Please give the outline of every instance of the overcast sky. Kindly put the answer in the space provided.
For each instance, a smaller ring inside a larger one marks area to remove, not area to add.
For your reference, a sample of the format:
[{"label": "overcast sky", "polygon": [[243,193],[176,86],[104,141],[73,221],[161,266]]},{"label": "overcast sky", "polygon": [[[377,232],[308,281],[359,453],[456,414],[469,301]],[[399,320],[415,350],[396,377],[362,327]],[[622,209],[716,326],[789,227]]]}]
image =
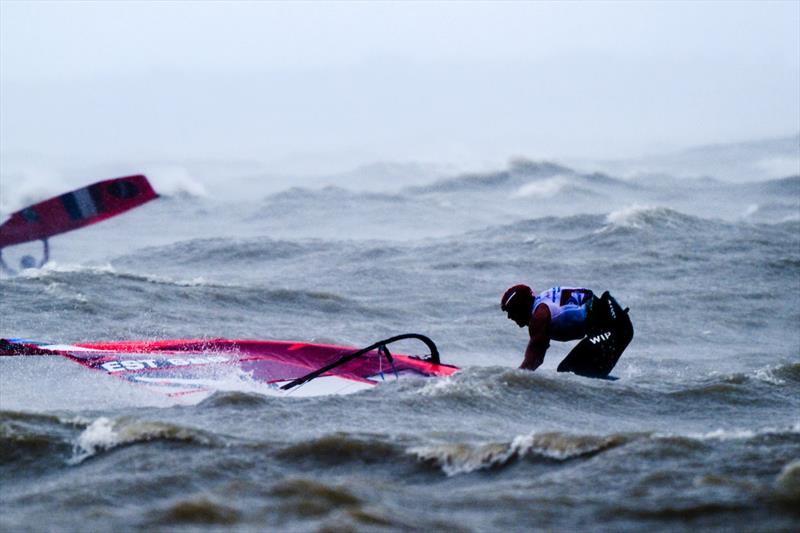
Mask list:
[{"label": "overcast sky", "polygon": [[26,153],[70,157],[82,161],[148,158],[175,159],[202,157],[256,159],[285,169],[387,160],[469,163],[504,160],[519,155],[535,158],[566,156],[612,158],[702,144],[796,134],[800,129],[800,2],[490,2],[319,3],[241,2],[21,2],[0,0],[0,149],[4,155]]}]

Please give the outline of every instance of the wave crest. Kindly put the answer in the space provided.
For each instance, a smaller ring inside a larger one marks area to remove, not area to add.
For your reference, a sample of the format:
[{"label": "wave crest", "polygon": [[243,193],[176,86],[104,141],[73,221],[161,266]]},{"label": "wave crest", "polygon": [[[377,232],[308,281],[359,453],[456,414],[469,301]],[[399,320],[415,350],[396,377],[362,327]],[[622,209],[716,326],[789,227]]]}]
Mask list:
[{"label": "wave crest", "polygon": [[108,451],[122,446],[151,441],[164,441],[188,443],[203,446],[216,446],[220,443],[211,435],[203,431],[162,422],[152,422],[126,418],[114,420],[104,417],[100,417],[88,425],[78,437],[74,444],[73,456],[69,463],[77,464],[102,452]]},{"label": "wave crest", "polygon": [[776,484],[778,489],[782,495],[796,503],[800,503],[800,460],[796,460],[784,466],[776,480]]},{"label": "wave crest", "polygon": [[180,166],[170,165],[162,165],[145,168],[145,172],[156,190],[163,196],[188,198],[199,197],[207,197],[208,195],[205,185],[192,176],[186,168]]},{"label": "wave crest", "polygon": [[4,411],[0,414],[0,466],[8,466],[30,470],[35,467],[44,468],[55,459],[59,461],[66,457],[70,450],[69,441],[74,432],[77,421],[66,420],[50,415]]},{"label": "wave crest", "polygon": [[708,224],[709,220],[703,221],[696,217],[684,214],[669,208],[646,205],[634,204],[625,208],[613,211],[606,216],[606,230],[619,228],[632,229],[674,229],[695,228],[702,224]]},{"label": "wave crest", "polygon": [[347,462],[358,462],[368,464],[385,462],[388,458],[401,456],[401,448],[376,436],[366,436],[360,437],[342,433],[335,433],[318,438],[293,444],[276,452],[277,457],[293,462],[300,461],[311,461],[332,466]]},{"label": "wave crest", "polygon": [[549,432],[515,437],[510,443],[467,444],[461,443],[419,447],[411,448],[408,452],[420,460],[437,466],[448,476],[471,473],[476,471],[503,467],[519,459],[526,458],[536,460],[563,462],[578,458],[592,456],[598,453],[623,445],[640,436],[636,434],[614,434],[606,436],[586,435],[576,435],[559,432]]}]

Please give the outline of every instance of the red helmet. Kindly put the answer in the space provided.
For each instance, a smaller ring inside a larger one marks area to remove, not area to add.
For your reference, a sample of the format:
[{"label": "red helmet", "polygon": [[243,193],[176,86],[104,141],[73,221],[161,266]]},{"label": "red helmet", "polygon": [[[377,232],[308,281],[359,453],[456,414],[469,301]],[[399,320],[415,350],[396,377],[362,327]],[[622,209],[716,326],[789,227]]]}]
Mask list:
[{"label": "red helmet", "polygon": [[523,284],[519,284],[511,287],[505,292],[501,299],[501,310],[514,315],[529,313],[534,300],[534,293],[529,286]]}]

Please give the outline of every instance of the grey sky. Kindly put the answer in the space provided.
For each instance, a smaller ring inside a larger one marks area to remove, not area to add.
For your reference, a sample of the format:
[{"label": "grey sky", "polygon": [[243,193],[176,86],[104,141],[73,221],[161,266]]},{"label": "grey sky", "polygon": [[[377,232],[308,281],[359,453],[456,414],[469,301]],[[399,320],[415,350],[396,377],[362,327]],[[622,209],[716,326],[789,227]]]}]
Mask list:
[{"label": "grey sky", "polygon": [[5,154],[28,152],[76,158],[81,161],[147,158],[253,158],[285,168],[365,162],[382,159],[478,163],[522,155],[534,158],[560,156],[613,157],[698,144],[793,134],[800,128],[800,2],[445,3],[99,2],[2,2],[0,16],[0,148]]}]

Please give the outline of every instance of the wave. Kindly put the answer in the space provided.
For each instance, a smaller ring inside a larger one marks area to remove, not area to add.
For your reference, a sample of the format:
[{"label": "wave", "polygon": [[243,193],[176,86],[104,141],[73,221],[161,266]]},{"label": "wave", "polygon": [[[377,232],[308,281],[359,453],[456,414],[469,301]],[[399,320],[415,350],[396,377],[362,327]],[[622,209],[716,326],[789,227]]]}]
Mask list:
[{"label": "wave", "polygon": [[[622,432],[605,435],[568,433],[563,431],[539,432],[518,436],[507,442],[473,443],[456,442],[409,447],[406,452],[425,464],[436,467],[449,477],[486,470],[495,470],[508,467],[521,460],[555,466],[573,461],[591,458],[614,449],[637,443],[636,453],[645,453],[652,458],[661,460],[672,457],[684,457],[687,453],[704,449],[707,444],[721,441],[762,442],[765,437],[773,437],[795,443],[800,432],[800,425],[782,428],[740,429],[720,429],[704,433],[673,434],[653,432]],[[788,467],[778,482],[792,490],[796,489],[797,475],[797,465]]]},{"label": "wave", "polygon": [[57,416],[9,411],[0,411],[0,467],[27,470],[45,469],[64,461],[69,455],[71,439],[78,425],[75,420],[68,420]]},{"label": "wave", "polygon": [[405,189],[412,194],[449,193],[511,190],[513,197],[522,198],[532,195],[550,195],[569,185],[571,191],[582,191],[588,194],[593,190],[599,188],[607,191],[619,189],[630,190],[639,190],[641,185],[615,178],[601,172],[581,173],[557,163],[532,161],[524,159],[516,159],[511,161],[508,169],[494,172],[468,174],[441,180],[425,186]]},{"label": "wave", "polygon": [[640,230],[659,229],[686,230],[707,229],[710,224],[719,224],[720,222],[684,214],[669,208],[635,204],[624,208],[610,212],[606,217],[606,226],[599,231],[612,231],[618,229],[631,229]]},{"label": "wave", "polygon": [[749,394],[749,390],[745,387],[740,386],[745,383],[746,378],[743,374],[739,376],[731,378],[723,382],[715,381],[701,385],[676,391],[670,394],[672,398],[681,400],[696,401],[714,401],[731,404],[748,405],[752,402],[758,401],[759,396],[755,394]]},{"label": "wave", "polygon": [[356,464],[366,465],[383,464],[433,467],[449,476],[505,467],[522,458],[536,462],[561,463],[580,458],[587,458],[642,437],[645,434],[577,435],[561,432],[534,433],[516,437],[508,442],[479,443],[455,442],[436,444],[410,444],[418,437],[390,438],[384,435],[352,434],[339,432],[299,442],[279,449],[273,455],[295,466],[302,464],[330,467],[350,467]]},{"label": "wave", "polygon": [[421,461],[438,467],[448,476],[471,473],[480,470],[501,468],[519,459],[525,458],[529,460],[555,462],[562,463],[573,459],[590,457],[602,452],[625,444],[640,437],[636,434],[617,434],[606,436],[584,435],[576,435],[560,432],[551,432],[517,437],[508,443],[468,444],[461,443],[414,447],[407,451]]},{"label": "wave", "polygon": [[[347,484],[323,481],[318,475],[311,479],[305,477],[294,476],[282,479],[272,486],[267,495],[272,497],[269,510],[271,515],[287,516],[310,522],[313,527],[300,527],[301,530],[348,531],[468,531],[456,523],[420,512],[408,513],[406,506],[397,507],[375,500],[372,489],[366,494],[358,488],[362,483]],[[253,526],[257,529],[264,529],[263,520]],[[283,527],[276,526],[270,529],[286,529],[284,519],[280,523]],[[391,487],[399,487],[396,480],[391,480]],[[296,524],[291,529],[299,529]]]},{"label": "wave", "polygon": [[[509,224],[491,226],[484,229],[467,232],[461,235],[459,239],[498,241],[518,241],[523,238],[528,243],[547,237],[560,237],[566,234],[578,237],[592,232],[602,225],[604,219],[601,215],[581,214],[582,215],[556,216],[547,216],[520,220]],[[453,248],[463,247],[463,243],[459,240],[453,243]]]},{"label": "wave", "polygon": [[786,385],[788,381],[791,383],[800,384],[800,362],[796,362],[764,367],[755,371],[754,376],[757,379],[775,385]]},{"label": "wave", "polygon": [[[39,295],[43,305],[49,310],[56,301],[90,314],[99,313],[102,306],[109,305],[104,296],[111,288],[119,295],[125,295],[129,304],[150,297],[156,297],[161,301],[170,301],[175,305],[185,301],[193,305],[214,303],[224,307],[236,308],[241,311],[262,309],[266,306],[290,306],[330,313],[345,312],[376,313],[353,300],[332,292],[261,287],[257,286],[228,284],[208,281],[201,277],[181,280],[162,276],[142,275],[118,270],[110,265],[99,267],[49,267],[10,281],[9,291],[26,292],[31,284],[44,285],[44,294]],[[129,305],[130,312],[139,312],[141,305]]]},{"label": "wave", "polygon": [[[288,209],[290,205],[294,210],[298,205],[307,206],[317,205],[321,203],[336,202],[338,207],[348,207],[357,208],[366,202],[389,204],[395,207],[404,203],[411,202],[411,198],[402,193],[388,193],[364,191],[355,191],[338,186],[329,185],[321,188],[295,187],[273,194],[265,198],[264,202],[271,207],[279,206],[283,209]],[[261,214],[255,214],[254,217],[264,216]]]},{"label": "wave", "polygon": [[315,481],[295,478],[282,481],[275,486],[270,493],[283,498],[311,498],[324,501],[331,504],[331,508],[346,505],[356,504],[362,501],[344,487],[336,487]]},{"label": "wave", "polygon": [[[795,460],[785,465],[775,479],[774,484],[766,484],[750,479],[735,475],[721,473],[707,474],[696,477],[693,482],[694,487],[704,491],[691,498],[671,498],[665,501],[640,502],[636,506],[629,503],[614,504],[607,512],[611,516],[626,516],[651,520],[676,520],[682,522],[688,520],[714,516],[737,515],[757,509],[773,513],[777,511],[778,525],[786,518],[786,525],[775,527],[774,523],[766,528],[770,530],[793,530],[791,516],[797,516],[800,503],[800,461]],[[646,484],[656,487],[672,480],[672,476],[665,474],[646,476]],[[720,500],[714,496],[720,491],[742,495],[741,499],[728,497]]]},{"label": "wave", "polygon": [[597,405],[613,404],[616,409],[623,408],[637,412],[656,402],[665,402],[665,393],[622,380],[615,381],[585,378],[571,374],[548,372],[532,372],[515,368],[492,366],[464,368],[459,372],[447,377],[430,380],[412,380],[398,383],[398,392],[403,402],[445,405],[451,409],[469,405],[498,405],[498,411],[504,411],[512,406],[522,409],[529,405],[533,394],[543,410],[542,416],[551,415],[557,419],[564,416],[563,405],[570,405],[580,410],[585,408],[596,414],[600,414]]},{"label": "wave", "polygon": [[569,195],[573,200],[576,196],[593,197],[597,195],[588,188],[575,185],[567,176],[557,175],[553,177],[529,182],[520,186],[510,194],[510,198],[515,199],[535,199],[533,200],[553,198],[558,195]]},{"label": "wave", "polygon": [[187,280],[178,280],[160,276],[151,276],[136,274],[118,270],[110,262],[103,265],[85,265],[65,264],[51,262],[39,269],[29,269],[22,272],[14,279],[19,280],[29,279],[51,281],[56,283],[63,282],[72,282],[86,275],[101,279],[107,276],[119,279],[165,285],[188,287],[204,285],[221,287],[226,285],[206,282],[202,276]]},{"label": "wave", "polygon": [[315,185],[344,185],[351,190],[379,192],[396,191],[411,185],[420,185],[429,183],[453,173],[453,169],[449,166],[438,165],[427,163],[412,162],[380,161],[363,165],[348,171],[332,174],[327,174],[309,179]]},{"label": "wave", "polygon": [[412,398],[420,398],[427,402],[434,398],[439,402],[445,401],[474,403],[479,402],[483,403],[487,399],[508,398],[519,393],[528,393],[534,390],[540,395],[548,397],[555,401],[563,397],[572,397],[576,394],[591,397],[605,392],[597,390],[593,387],[577,387],[573,381],[538,373],[503,367],[476,367],[466,369],[445,378],[400,384],[401,387],[407,387]]},{"label": "wave", "polygon": [[613,506],[606,511],[610,515],[617,515],[626,516],[638,519],[667,521],[665,520],[680,520],[681,522],[700,519],[707,516],[731,514],[742,510],[742,504],[729,504],[710,502],[708,503],[689,503],[682,505],[677,503],[672,505],[634,508],[625,506]]},{"label": "wave", "polygon": [[437,181],[432,184],[420,187],[409,188],[408,191],[415,194],[475,191],[518,187],[532,178],[551,178],[561,175],[575,175],[574,171],[558,164],[549,162],[538,162],[522,159],[517,159],[512,161],[508,170],[492,172],[466,174],[452,178],[448,178]]},{"label": "wave", "polygon": [[208,192],[204,184],[196,178],[191,175],[189,171],[185,167],[172,165],[162,165],[152,166],[144,167],[144,172],[148,177],[154,188],[161,196],[179,198],[200,198],[209,197]]},{"label": "wave", "polygon": [[739,373],[725,374],[705,379],[701,383],[687,387],[668,393],[669,398],[685,401],[700,402],[704,404],[710,400],[732,405],[768,405],[774,403],[782,404],[782,398],[774,394],[775,389],[784,390],[791,395],[800,383],[800,363],[788,363],[759,368],[749,373]]},{"label": "wave", "polygon": [[163,263],[166,259],[178,265],[212,264],[227,264],[237,261],[255,261],[261,263],[266,261],[296,259],[308,254],[329,249],[331,245],[316,241],[302,243],[264,238],[247,239],[235,238],[200,238],[183,241],[165,246],[149,247],[138,250],[134,253],[117,258],[113,263],[129,263],[145,261]]},{"label": "wave", "polygon": [[769,193],[783,196],[785,195],[794,197],[795,201],[800,201],[800,175],[794,175],[788,177],[766,181],[755,185],[760,189]]},{"label": "wave", "polygon": [[373,464],[390,462],[402,456],[403,448],[397,444],[389,441],[382,435],[351,434],[339,432],[290,445],[278,450],[275,455],[280,459],[293,463],[311,463],[333,466],[348,463]]},{"label": "wave", "polygon": [[130,418],[111,419],[106,417],[99,417],[90,423],[78,436],[74,443],[73,455],[69,463],[75,465],[99,454],[124,446],[147,442],[157,441],[190,444],[203,447],[216,447],[222,444],[220,439],[209,433],[201,430],[164,422],[154,422]]},{"label": "wave", "polygon": [[270,404],[271,399],[262,394],[239,391],[217,391],[196,405],[200,408],[225,408],[229,407],[238,408],[261,408]]},{"label": "wave", "polygon": [[800,197],[794,203],[783,201],[768,202],[760,204],[751,204],[742,214],[742,219],[756,222],[777,224],[786,223],[796,223],[800,221]]},{"label": "wave", "polygon": [[776,479],[776,483],[777,495],[780,500],[784,502],[792,505],[796,512],[800,503],[800,460],[794,460],[782,468]]},{"label": "wave", "polygon": [[296,188],[268,197],[255,211],[245,216],[244,221],[249,227],[263,227],[266,233],[271,234],[278,228],[282,231],[289,231],[290,235],[324,239],[327,243],[344,240],[397,239],[417,238],[421,235],[439,235],[449,233],[448,227],[460,227],[451,219],[459,214],[452,205],[448,206],[437,199],[414,196],[404,191],[392,194],[384,193],[356,192],[336,187],[327,187],[321,190]]},{"label": "wave", "polygon": [[724,244],[734,238],[738,247],[740,240],[763,242],[768,245],[778,238],[796,240],[793,233],[797,228],[797,222],[783,221],[777,224],[740,222],[736,223],[713,218],[705,218],[687,214],[667,207],[638,204],[634,204],[604,214],[582,214],[562,216],[547,216],[525,219],[506,224],[491,226],[483,229],[466,232],[460,235],[459,239],[517,241],[523,238],[528,242],[556,239],[578,240],[582,241],[625,237],[621,244],[629,243],[638,249],[641,243],[635,237],[656,234],[667,239],[671,234],[684,239],[690,236],[698,246],[706,241],[697,239],[697,234],[713,236],[712,244],[719,240]]},{"label": "wave", "polygon": [[172,503],[165,509],[161,510],[149,524],[149,527],[185,525],[232,526],[241,521],[241,514],[239,510],[220,502],[214,501],[207,496],[195,496],[197,497],[184,498]]},{"label": "wave", "polygon": [[282,480],[272,487],[269,494],[278,500],[277,509],[279,513],[307,520],[317,520],[330,516],[336,516],[335,521],[323,529],[354,531],[393,530],[401,531],[422,530],[435,530],[439,528],[426,527],[408,522],[408,517],[400,516],[361,498],[344,485],[325,483],[318,479],[309,479],[296,477]]},{"label": "wave", "polygon": [[680,439],[697,442],[720,441],[750,441],[762,439],[764,437],[771,437],[786,438],[794,441],[800,433],[800,422],[793,425],[781,427],[764,427],[755,429],[741,428],[720,428],[713,430],[702,432],[672,433],[655,432],[651,434],[652,438],[661,440]]},{"label": "wave", "polygon": [[448,193],[489,189],[496,189],[505,186],[521,185],[510,172],[504,171],[502,172],[480,174],[469,174],[454,178],[449,178],[435,182],[429,185],[418,187],[413,187],[406,190],[412,194]]}]

